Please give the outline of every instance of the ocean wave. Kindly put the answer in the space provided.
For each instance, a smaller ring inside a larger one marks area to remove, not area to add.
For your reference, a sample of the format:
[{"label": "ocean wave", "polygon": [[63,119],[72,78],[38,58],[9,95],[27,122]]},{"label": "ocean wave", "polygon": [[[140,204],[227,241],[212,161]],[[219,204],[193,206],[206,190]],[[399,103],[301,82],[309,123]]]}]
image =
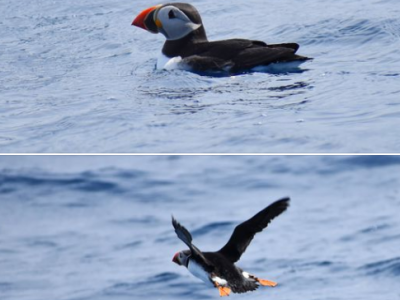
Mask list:
[{"label": "ocean wave", "polygon": [[369,263],[361,267],[361,270],[365,270],[367,275],[379,275],[396,276],[400,276],[400,257],[395,257],[395,258]]},{"label": "ocean wave", "polygon": [[79,174],[71,175],[40,173],[27,172],[14,174],[10,174],[6,171],[0,172],[0,193],[10,193],[20,188],[56,187],[61,186],[68,188],[89,192],[107,192],[118,193],[120,192],[120,188],[118,184],[114,182],[95,178],[89,174]]},{"label": "ocean wave", "polygon": [[216,231],[224,230],[233,226],[234,224],[234,222],[212,222],[214,223],[209,223],[199,228],[192,231],[192,235],[195,236],[200,236],[205,235],[211,232]]},{"label": "ocean wave", "polygon": [[158,282],[162,281],[163,282],[167,281],[171,281],[179,278],[181,276],[177,273],[171,272],[161,272],[163,273],[159,273],[149,278],[148,278],[147,282]]},{"label": "ocean wave", "polygon": [[344,157],[341,161],[341,165],[344,166],[350,166],[362,168],[383,168],[388,166],[392,166],[399,165],[400,163],[400,157],[398,156],[391,156],[382,155],[378,156],[360,156]]},{"label": "ocean wave", "polygon": [[304,33],[307,37],[304,43],[311,45],[333,43],[340,43],[346,46],[361,47],[368,43],[376,43],[389,42],[393,40],[393,38],[397,38],[400,26],[400,21],[397,19],[358,19],[350,18],[345,20],[336,18],[317,21],[319,22],[304,27]]}]

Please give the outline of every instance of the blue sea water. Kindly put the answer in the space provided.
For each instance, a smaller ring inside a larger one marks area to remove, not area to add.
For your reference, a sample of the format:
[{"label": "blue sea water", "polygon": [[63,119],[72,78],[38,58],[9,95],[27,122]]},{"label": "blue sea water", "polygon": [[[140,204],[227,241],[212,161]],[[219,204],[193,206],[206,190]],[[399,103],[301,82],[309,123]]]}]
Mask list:
[{"label": "blue sea water", "polygon": [[195,245],[205,251],[217,250],[227,241],[234,227],[275,200],[285,196],[291,196],[291,205],[287,212],[275,219],[266,230],[256,236],[237,265],[261,277],[279,282],[276,288],[262,287],[252,293],[230,296],[235,299],[373,300],[377,299],[396,300],[400,298],[400,218],[400,158],[387,156],[293,157],[169,156],[123,157],[100,156],[88,157],[4,157],[0,158],[0,300],[117,300],[150,299],[219,299],[218,290],[208,287],[184,269],[171,262],[173,255],[186,247],[176,236],[171,225],[171,213],[192,232]]},{"label": "blue sea water", "polygon": [[30,0],[1,0],[0,5],[2,16],[0,24],[0,152],[158,152],[358,152],[398,152],[400,144],[400,84],[400,4],[398,0],[343,0],[227,1],[195,0],[191,2],[200,11],[210,40],[225,39],[237,37],[263,40],[269,43],[296,42],[301,45],[300,54],[313,57],[313,61],[303,64],[301,73],[255,73],[221,78],[199,75],[184,71],[158,71],[153,69],[165,38],[131,26],[132,19],[142,10],[158,2],[143,1],[95,0],[76,1]]}]

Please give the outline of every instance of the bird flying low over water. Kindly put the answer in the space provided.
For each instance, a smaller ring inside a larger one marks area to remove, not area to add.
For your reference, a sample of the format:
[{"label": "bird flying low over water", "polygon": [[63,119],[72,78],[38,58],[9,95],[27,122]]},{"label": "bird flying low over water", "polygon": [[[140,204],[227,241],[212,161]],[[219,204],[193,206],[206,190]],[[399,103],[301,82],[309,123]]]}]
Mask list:
[{"label": "bird flying low over water", "polygon": [[186,66],[188,70],[201,72],[212,71],[220,71],[234,73],[257,69],[259,67],[277,63],[288,63],[292,67],[298,66],[309,58],[295,54],[299,47],[297,43],[267,44],[263,41],[243,39],[230,39],[215,41],[208,41],[201,17],[196,8],[187,3],[167,3],[154,6],[144,10],[133,20],[132,25],[142,28],[152,33],[161,33],[166,37],[166,41],[162,49],[162,54],[158,60],[157,65],[158,69],[169,69],[173,65]]},{"label": "bird flying low over water", "polygon": [[184,227],[172,216],[172,223],[178,238],[182,240],[190,249],[181,251],[175,254],[172,261],[179,265],[184,266],[194,275],[212,287],[218,288],[220,296],[229,296],[230,292],[237,293],[243,293],[256,290],[259,285],[274,287],[277,283],[269,280],[261,279],[243,270],[235,265],[254,237],[256,233],[261,232],[276,217],[286,210],[289,205],[289,198],[283,198],[273,203],[259,212],[248,220],[236,226],[228,242],[219,251],[213,252],[202,252],[196,246],[192,244],[192,237],[189,231]]}]

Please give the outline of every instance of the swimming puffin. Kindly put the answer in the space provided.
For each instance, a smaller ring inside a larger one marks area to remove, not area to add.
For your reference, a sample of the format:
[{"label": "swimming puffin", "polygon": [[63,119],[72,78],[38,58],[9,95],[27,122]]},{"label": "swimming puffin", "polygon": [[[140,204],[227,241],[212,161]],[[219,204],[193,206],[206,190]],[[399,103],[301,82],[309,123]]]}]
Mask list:
[{"label": "swimming puffin", "polygon": [[178,237],[189,247],[189,250],[184,250],[176,253],[173,257],[172,261],[179,265],[184,266],[194,275],[212,287],[218,288],[220,296],[228,296],[232,290],[233,293],[243,293],[256,290],[259,285],[274,287],[277,283],[269,280],[261,279],[243,270],[235,265],[252,240],[256,233],[261,232],[276,217],[286,210],[289,205],[289,198],[284,198],[275,202],[268,206],[248,220],[238,225],[234,230],[232,235],[226,245],[216,252],[202,252],[196,246],[192,244],[192,237],[189,231],[184,227],[172,216],[172,224]]},{"label": "swimming puffin", "polygon": [[187,3],[169,3],[153,6],[144,10],[133,20],[132,25],[142,28],[152,33],[161,33],[166,37],[166,41],[162,49],[162,54],[157,63],[157,69],[167,68],[172,61],[183,66],[187,66],[189,70],[202,72],[209,71],[222,71],[232,73],[237,73],[246,71],[257,67],[264,66],[275,63],[286,63],[291,62],[298,66],[301,63],[309,59],[309,58],[295,54],[299,47],[297,43],[272,44],[268,45],[262,41],[243,39],[231,39],[216,41],[208,41],[201,17],[196,8]]}]

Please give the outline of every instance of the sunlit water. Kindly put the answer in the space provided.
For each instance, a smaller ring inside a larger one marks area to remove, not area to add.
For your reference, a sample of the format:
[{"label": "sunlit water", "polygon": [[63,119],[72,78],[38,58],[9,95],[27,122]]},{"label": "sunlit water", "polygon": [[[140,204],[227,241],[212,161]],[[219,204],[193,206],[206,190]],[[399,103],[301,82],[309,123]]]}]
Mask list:
[{"label": "sunlit water", "polygon": [[130,24],[141,10],[158,2],[101,0],[97,1],[1,0],[0,5],[2,16],[0,24],[0,152],[397,152],[400,146],[399,126],[400,122],[400,6],[398,0],[280,1],[191,1],[201,13],[209,39],[246,38],[263,40],[268,43],[297,42],[302,46],[298,53],[315,58],[301,66],[300,72],[282,73],[254,73],[228,77],[205,76],[177,70],[157,71],[155,67],[164,39],[162,35],[151,34]]},{"label": "sunlit water", "polygon": [[317,300],[374,300],[378,299],[397,300],[400,296],[400,220],[398,216],[400,209],[400,157],[218,157],[0,157],[0,300],[61,300],[220,299],[217,290],[207,286],[184,269],[171,262],[173,254],[187,247],[176,237],[171,224],[171,213],[192,232],[195,245],[205,251],[217,250],[227,241],[234,227],[275,200],[285,196],[291,196],[291,205],[287,212],[275,219],[266,230],[256,236],[237,265],[263,278],[278,281],[278,286],[274,288],[263,287],[254,292],[242,295],[231,295],[232,299]]}]

